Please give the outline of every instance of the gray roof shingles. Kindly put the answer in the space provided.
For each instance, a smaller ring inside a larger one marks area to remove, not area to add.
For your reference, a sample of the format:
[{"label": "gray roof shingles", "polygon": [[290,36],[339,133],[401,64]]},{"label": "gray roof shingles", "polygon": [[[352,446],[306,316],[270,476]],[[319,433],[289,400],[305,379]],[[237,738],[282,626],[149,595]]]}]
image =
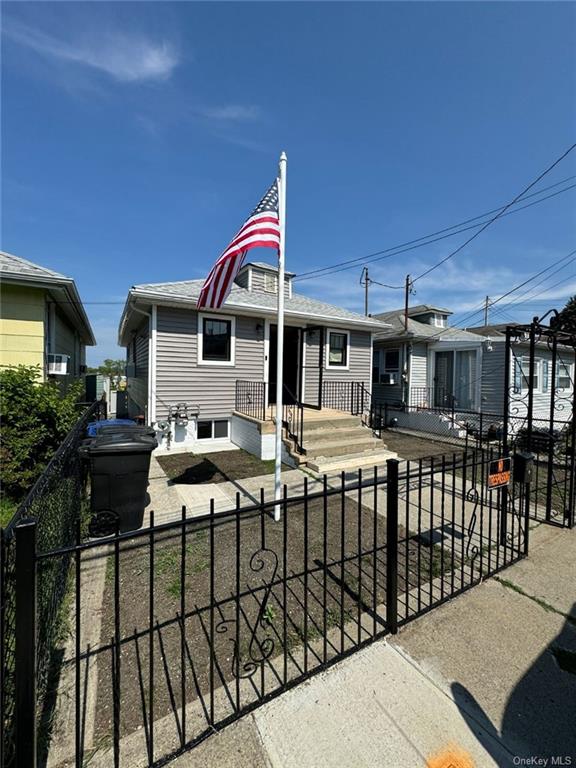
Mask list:
[{"label": "gray roof shingles", "polygon": [[[377,328],[378,326],[385,327],[385,323],[375,318],[368,318],[363,315],[293,292],[291,297],[285,297],[285,309],[286,313],[304,314],[342,321],[350,320],[356,323],[362,323]],[[204,280],[192,280],[172,283],[144,284],[134,286],[132,290],[135,294],[142,293],[151,293],[162,297],[195,301],[199,296]],[[251,291],[234,284],[224,306],[271,310],[275,310],[277,305],[277,298],[275,294]]]},{"label": "gray roof shingles", "polygon": [[408,328],[406,333],[404,325],[404,312],[399,310],[394,312],[384,313],[377,316],[381,320],[391,325],[392,327],[376,334],[375,341],[385,341],[388,339],[395,339],[399,337],[429,339],[442,340],[449,339],[455,341],[473,341],[478,342],[480,339],[479,335],[461,329],[448,327],[440,328],[417,321],[409,317],[408,320]]},{"label": "gray roof shingles", "polygon": [[68,279],[65,275],[41,266],[20,257],[10,254],[6,252],[0,251],[0,274],[34,278],[62,280]]}]

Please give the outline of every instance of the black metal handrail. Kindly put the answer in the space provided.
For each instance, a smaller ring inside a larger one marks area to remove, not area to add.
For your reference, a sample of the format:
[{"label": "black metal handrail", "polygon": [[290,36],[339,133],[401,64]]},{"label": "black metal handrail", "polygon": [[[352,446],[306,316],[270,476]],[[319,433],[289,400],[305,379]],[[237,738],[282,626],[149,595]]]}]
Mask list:
[{"label": "black metal handrail", "polygon": [[288,436],[294,443],[296,451],[300,454],[306,453],[303,446],[304,430],[304,411],[303,404],[299,401],[288,387],[284,383],[283,388],[284,394],[289,396],[285,399],[293,402],[285,402],[283,406],[283,423],[287,431]]},{"label": "black metal handrail", "polygon": [[261,381],[237,380],[235,387],[235,409],[237,412],[262,421],[266,421],[265,394],[265,382]]}]

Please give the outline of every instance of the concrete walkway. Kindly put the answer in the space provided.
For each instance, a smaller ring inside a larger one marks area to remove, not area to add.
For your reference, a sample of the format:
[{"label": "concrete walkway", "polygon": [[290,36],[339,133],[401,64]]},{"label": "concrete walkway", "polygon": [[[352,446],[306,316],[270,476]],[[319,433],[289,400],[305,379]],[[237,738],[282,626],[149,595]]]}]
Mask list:
[{"label": "concrete walkway", "polygon": [[576,580],[576,532],[540,526],[532,531],[531,559],[523,561],[400,630],[396,638],[377,642],[248,715],[172,763],[176,766],[307,768],[369,767],[374,768],[462,768],[525,765],[576,765],[576,628],[573,603]]}]

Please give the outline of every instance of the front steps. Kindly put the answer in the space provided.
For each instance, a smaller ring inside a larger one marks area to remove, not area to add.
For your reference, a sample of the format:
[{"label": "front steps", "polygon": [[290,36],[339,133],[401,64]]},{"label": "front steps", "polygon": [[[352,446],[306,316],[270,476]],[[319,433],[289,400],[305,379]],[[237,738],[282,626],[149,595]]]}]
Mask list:
[{"label": "front steps", "polygon": [[296,452],[291,442],[285,439],[285,445],[298,466],[307,466],[311,471],[321,474],[326,472],[350,469],[365,466],[372,466],[383,463],[390,458],[395,458],[396,454],[386,450],[386,445],[379,439],[375,437],[370,429],[363,425],[360,417],[337,411],[325,409],[321,411],[306,410],[304,418],[303,455]]}]

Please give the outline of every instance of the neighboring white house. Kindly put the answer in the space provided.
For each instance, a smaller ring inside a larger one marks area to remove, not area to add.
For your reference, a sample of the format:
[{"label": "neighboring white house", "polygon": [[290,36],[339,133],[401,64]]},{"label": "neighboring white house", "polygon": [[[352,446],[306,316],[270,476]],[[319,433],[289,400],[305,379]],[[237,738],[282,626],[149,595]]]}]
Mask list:
[{"label": "neighboring white house", "polygon": [[[464,423],[470,420],[469,414],[481,413],[493,415],[495,421],[504,414],[505,392],[505,325],[492,325],[463,330],[449,327],[450,310],[432,305],[418,305],[409,309],[407,324],[403,309],[374,315],[392,327],[375,334],[372,383],[374,402],[395,407],[393,416],[399,425],[428,432],[445,433],[459,431]],[[571,419],[574,384],[575,355],[572,348],[558,346],[556,372],[552,373],[552,353],[544,341],[536,344],[536,359],[533,386],[533,418],[550,421],[552,389],[555,396],[554,419],[560,423]],[[511,351],[509,366],[510,373],[509,402],[521,400],[528,390],[529,340],[519,335]]]},{"label": "neighboring white house", "polygon": [[404,310],[395,310],[375,315],[375,318],[387,323],[391,327],[375,334],[372,383],[375,402],[418,407],[442,408],[453,403],[459,408],[465,410],[479,410],[482,405],[481,373],[486,345],[484,339],[477,334],[449,327],[448,319],[452,312],[448,309],[430,305],[419,305],[408,309],[408,320],[406,324]]},{"label": "neighboring white house", "polygon": [[[127,348],[129,408],[132,416],[142,416],[146,423],[160,425],[170,419],[171,442],[200,449],[231,441],[265,458],[269,457],[264,441],[273,442],[273,429],[269,421],[276,388],[276,316],[278,277],[277,268],[261,263],[248,263],[241,269],[229,296],[221,310],[198,311],[195,306],[204,280],[138,285],[130,290],[120,322],[119,343]],[[285,287],[284,382],[286,386],[284,401],[293,401],[317,409],[329,407],[345,411],[351,407],[351,397],[370,396],[373,333],[387,329],[386,323],[295,293],[292,283],[293,273],[287,273]]]}]

